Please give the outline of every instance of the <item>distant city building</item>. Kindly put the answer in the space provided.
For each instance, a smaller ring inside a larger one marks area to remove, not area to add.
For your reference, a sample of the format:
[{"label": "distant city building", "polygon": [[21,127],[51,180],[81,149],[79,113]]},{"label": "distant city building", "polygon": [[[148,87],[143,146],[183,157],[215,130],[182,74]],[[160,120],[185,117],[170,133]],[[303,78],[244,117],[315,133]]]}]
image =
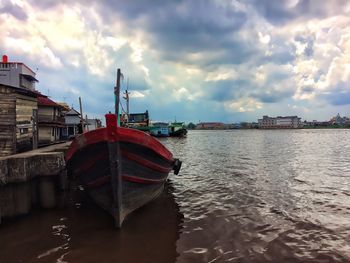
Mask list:
[{"label": "distant city building", "polygon": [[336,117],[331,118],[329,122],[332,124],[342,125],[346,124],[350,124],[350,119],[347,117],[341,117],[339,113],[335,116]]},{"label": "distant city building", "polygon": [[329,121],[319,121],[315,120],[311,121],[306,121],[306,120],[301,124],[303,128],[324,128],[328,127],[332,125]]},{"label": "distant city building", "polygon": [[239,128],[242,129],[254,129],[258,128],[258,123],[254,122],[242,122],[239,124]]},{"label": "distant city building", "polygon": [[286,117],[279,116],[275,117],[263,116],[263,118],[262,119],[258,119],[258,127],[261,129],[287,129],[300,128],[301,126],[300,118],[296,116],[284,116]]},{"label": "distant city building", "polygon": [[201,122],[196,125],[196,129],[225,129],[225,124],[221,122]]}]

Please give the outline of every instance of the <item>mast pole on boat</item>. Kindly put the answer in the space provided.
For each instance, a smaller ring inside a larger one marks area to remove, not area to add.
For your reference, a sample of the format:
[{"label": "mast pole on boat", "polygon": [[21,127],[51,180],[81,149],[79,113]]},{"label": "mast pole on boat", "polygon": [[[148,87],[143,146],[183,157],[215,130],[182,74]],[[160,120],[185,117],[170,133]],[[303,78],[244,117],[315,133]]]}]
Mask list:
[{"label": "mast pole on boat", "polygon": [[127,111],[127,121],[129,121],[129,94],[130,94],[128,90],[129,82],[129,77],[127,80],[127,88],[125,92]]},{"label": "mast pole on boat", "polygon": [[[121,71],[119,68],[117,71],[117,76],[116,85],[114,90],[115,98],[115,113],[117,117],[117,121],[118,119],[119,121],[119,111],[120,95],[120,85]],[[118,124],[119,124],[119,122],[118,120]]]},{"label": "mast pole on boat", "polygon": [[118,140],[116,140],[118,135],[117,129],[118,129],[119,110],[120,90],[120,84],[121,72],[119,68],[117,71],[117,78],[116,85],[114,89],[115,101],[115,115],[109,114],[106,120],[108,135],[108,145],[111,177],[112,195],[112,210],[113,216],[115,220],[115,226],[119,228],[121,227],[123,219],[122,216],[122,183],[120,161],[120,152]]}]

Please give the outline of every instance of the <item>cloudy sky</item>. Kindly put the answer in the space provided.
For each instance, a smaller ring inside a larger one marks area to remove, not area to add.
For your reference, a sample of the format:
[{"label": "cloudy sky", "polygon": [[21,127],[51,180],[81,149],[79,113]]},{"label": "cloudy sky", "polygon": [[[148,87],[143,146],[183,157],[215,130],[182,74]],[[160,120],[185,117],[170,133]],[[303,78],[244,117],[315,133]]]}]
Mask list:
[{"label": "cloudy sky", "polygon": [[350,116],[350,1],[346,0],[213,0],[209,1],[195,0],[82,0],[78,1],[58,0],[0,0],[0,49],[3,54],[7,54],[10,61],[20,61],[37,71],[38,89],[57,101],[63,101],[78,108],[78,96],[82,97],[85,112],[91,117],[100,116],[113,109],[113,90],[117,67],[121,68],[124,74],[123,89],[125,89],[128,77],[131,94],[130,112],[142,112],[148,109],[153,120],[171,121],[175,118],[186,122],[211,121],[236,122],[243,121],[255,121],[263,115],[297,115],[308,120],[326,120],[338,113]]}]

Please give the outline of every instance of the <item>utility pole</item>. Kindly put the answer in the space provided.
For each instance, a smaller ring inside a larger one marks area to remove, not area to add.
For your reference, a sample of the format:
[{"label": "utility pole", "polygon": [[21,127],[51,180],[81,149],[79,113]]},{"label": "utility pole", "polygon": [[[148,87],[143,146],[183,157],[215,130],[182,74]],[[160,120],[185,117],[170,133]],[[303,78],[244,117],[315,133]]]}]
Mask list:
[{"label": "utility pole", "polygon": [[81,97],[79,97],[79,101],[80,111],[80,116],[82,128],[83,132],[84,130],[84,120],[82,106]]},{"label": "utility pole", "polygon": [[128,90],[129,82],[129,78],[127,78],[127,87],[125,93],[124,91],[125,96],[123,97],[126,101],[127,110],[126,114],[127,112],[127,123],[129,120],[129,98],[130,92]]}]

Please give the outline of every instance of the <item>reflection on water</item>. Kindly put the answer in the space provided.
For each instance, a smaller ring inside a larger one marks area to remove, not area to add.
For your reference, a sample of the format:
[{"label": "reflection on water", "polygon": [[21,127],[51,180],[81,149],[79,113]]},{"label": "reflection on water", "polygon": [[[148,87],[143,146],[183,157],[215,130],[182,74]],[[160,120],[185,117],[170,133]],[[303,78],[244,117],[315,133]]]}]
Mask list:
[{"label": "reflection on water", "polygon": [[106,213],[94,205],[91,200],[86,197],[85,193],[78,190],[74,195],[65,209],[46,211],[37,211],[26,217],[12,222],[8,222],[0,228],[0,262],[132,262],[174,262],[177,256],[176,249],[176,243],[181,225],[182,216],[172,194],[173,189],[170,182],[159,198],[137,211],[125,222],[121,230],[115,229],[112,218]]},{"label": "reflection on water", "polygon": [[121,231],[114,229],[111,218],[80,195],[63,210],[39,211],[21,219],[0,226],[0,262],[350,262],[350,130],[292,130],[278,131],[238,130],[234,131],[190,131],[187,138],[168,138],[160,140],[183,162],[181,177],[171,176],[171,184],[161,197],[135,213],[126,221]]}]

